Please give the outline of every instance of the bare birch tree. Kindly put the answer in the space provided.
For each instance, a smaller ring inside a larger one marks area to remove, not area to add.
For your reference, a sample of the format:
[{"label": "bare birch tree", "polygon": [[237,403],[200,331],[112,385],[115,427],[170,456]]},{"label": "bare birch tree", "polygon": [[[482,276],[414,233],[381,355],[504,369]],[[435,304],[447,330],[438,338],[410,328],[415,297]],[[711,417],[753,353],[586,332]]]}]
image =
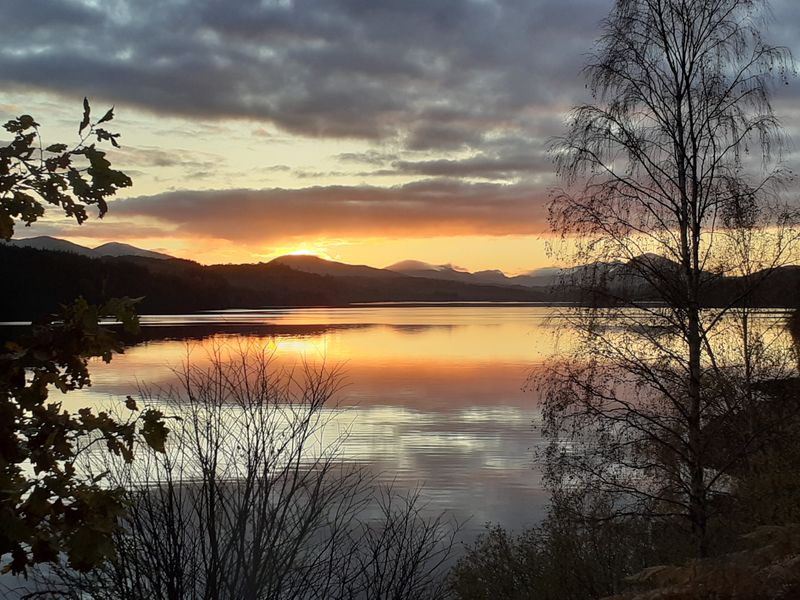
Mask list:
[{"label": "bare birch tree", "polygon": [[[763,318],[755,327],[748,299],[783,265],[795,257],[797,212],[783,199],[787,173],[781,165],[782,132],[770,102],[773,85],[788,82],[794,66],[787,50],[767,44],[760,33],[769,10],[765,0],[617,0],[609,17],[604,20],[597,52],[586,69],[593,101],[573,110],[566,135],[553,143],[557,171],[566,182],[551,204],[551,224],[572,249],[574,261],[591,267],[575,271],[594,306],[564,312],[580,338],[570,359],[553,366],[546,384],[545,428],[552,441],[548,456],[550,484],[561,490],[582,486],[613,495],[617,514],[669,518],[687,524],[695,555],[710,553],[709,527],[723,500],[727,478],[758,442],[765,429],[779,424],[762,419],[751,431],[742,425],[735,441],[719,437],[753,413],[756,403],[768,401],[758,384],[763,378],[784,376],[794,369],[779,334],[772,336]],[[721,302],[716,292],[724,282],[726,291]]]}]

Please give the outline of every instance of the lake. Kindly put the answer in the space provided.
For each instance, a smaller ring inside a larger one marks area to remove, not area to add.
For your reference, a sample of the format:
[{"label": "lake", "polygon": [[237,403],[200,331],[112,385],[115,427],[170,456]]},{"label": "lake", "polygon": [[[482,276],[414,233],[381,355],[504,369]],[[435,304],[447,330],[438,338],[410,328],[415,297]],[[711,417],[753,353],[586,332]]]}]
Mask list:
[{"label": "lake", "polygon": [[[539,397],[526,383],[532,374],[540,372],[543,362],[570,344],[569,328],[552,306],[510,304],[463,304],[459,305],[396,305],[323,308],[236,310],[178,315],[146,315],[141,317],[143,339],[107,364],[96,359],[91,366],[93,386],[61,397],[65,407],[74,410],[83,406],[106,407],[143,387],[165,394],[177,381],[175,373],[187,360],[194,365],[207,366],[211,352],[237,352],[242,348],[263,348],[272,356],[274,369],[340,368],[343,387],[336,397],[338,409],[330,411],[328,441],[345,435],[341,458],[362,464],[403,490],[421,487],[430,512],[447,511],[465,524],[460,539],[471,540],[489,521],[518,530],[543,518],[548,499],[534,455],[543,442],[539,430]],[[784,337],[784,310],[759,310],[759,325]]]},{"label": "lake", "polygon": [[146,386],[152,390],[166,389],[175,382],[175,372],[186,360],[203,365],[212,350],[235,351],[242,346],[263,347],[273,354],[275,368],[338,366],[342,369],[344,385],[337,398],[342,409],[333,416],[333,434],[347,432],[342,457],[365,464],[402,489],[421,486],[430,511],[446,510],[465,523],[461,538],[469,540],[488,522],[497,522],[514,529],[535,523],[542,517],[548,500],[533,453],[542,440],[538,430],[538,400],[534,391],[526,390],[526,380],[557,347],[557,322],[550,307],[519,305],[461,305],[457,306],[368,306],[348,308],[272,309],[142,317],[144,342],[129,348],[107,364],[95,360],[91,367],[93,387],[64,396],[65,407],[104,406]]}]

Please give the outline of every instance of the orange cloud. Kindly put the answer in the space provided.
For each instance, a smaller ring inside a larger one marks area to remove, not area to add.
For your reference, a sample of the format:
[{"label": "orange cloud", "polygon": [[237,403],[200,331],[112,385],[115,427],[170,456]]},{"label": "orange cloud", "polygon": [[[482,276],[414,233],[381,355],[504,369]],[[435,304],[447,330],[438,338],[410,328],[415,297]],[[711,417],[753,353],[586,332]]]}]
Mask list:
[{"label": "orange cloud", "polygon": [[451,180],[430,180],[387,188],[360,186],[335,186],[294,189],[179,191],[115,201],[112,210],[115,216],[134,220],[145,219],[159,223],[179,237],[207,237],[249,243],[301,237],[433,237],[467,235],[497,236],[538,234],[547,230],[546,197],[541,188],[520,184],[513,185],[464,183]]}]

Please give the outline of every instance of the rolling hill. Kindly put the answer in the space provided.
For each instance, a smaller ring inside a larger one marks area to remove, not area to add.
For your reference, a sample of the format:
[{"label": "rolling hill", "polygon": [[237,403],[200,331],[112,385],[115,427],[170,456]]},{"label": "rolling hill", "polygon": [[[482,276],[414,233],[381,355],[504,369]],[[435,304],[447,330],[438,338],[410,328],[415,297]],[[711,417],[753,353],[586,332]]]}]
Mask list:
[{"label": "rolling hill", "polygon": [[9,246],[30,248],[40,250],[63,252],[92,257],[111,256],[115,257],[124,256],[137,256],[158,259],[172,259],[169,255],[149,250],[142,249],[131,245],[117,242],[111,242],[100,245],[94,248],[87,247],[65,240],[48,236],[35,237],[11,240],[4,243]]},{"label": "rolling hill", "polygon": [[110,242],[93,248],[93,252],[102,256],[111,256],[115,257],[124,256],[135,256],[158,259],[172,259],[172,256],[159,252],[143,249],[127,244],[115,242]]},{"label": "rolling hill", "polygon": [[[143,314],[184,312],[219,309],[288,306],[343,306],[360,303],[423,302],[615,302],[620,299],[650,300],[656,297],[640,271],[650,269],[657,276],[674,274],[677,264],[657,256],[643,255],[626,263],[614,262],[582,266],[565,272],[549,269],[509,278],[500,271],[469,272],[412,261],[397,264],[387,269],[329,261],[313,256],[286,255],[265,263],[208,266],[121,244],[107,244],[92,250],[53,238],[33,238],[0,245],[0,277],[7,282],[25,282],[25,286],[13,285],[0,298],[0,321],[32,319],[80,296],[94,303],[121,296],[142,298],[138,309]],[[779,268],[759,290],[742,299],[739,295],[749,282],[746,278],[708,274],[702,302],[707,306],[721,306],[734,302],[748,301],[749,306],[800,307],[800,266]],[[596,274],[603,286],[591,288],[578,284]],[[555,286],[557,280],[566,279],[567,285]],[[764,274],[756,274],[750,277],[758,281]]]},{"label": "rolling hill", "polygon": [[454,281],[421,279],[370,267],[332,263],[311,257],[284,257],[267,263],[205,266],[188,260],[151,258],[147,256],[88,256],[70,252],[37,249],[12,245],[0,245],[0,276],[6,281],[26,281],[25,286],[15,286],[12,293],[0,294],[0,320],[21,320],[34,318],[80,296],[94,303],[121,296],[142,298],[137,310],[144,314],[167,313],[233,308],[254,308],[274,306],[341,306],[356,303],[383,302],[436,302],[491,301],[540,302],[551,299],[546,292],[530,289],[472,284]]}]

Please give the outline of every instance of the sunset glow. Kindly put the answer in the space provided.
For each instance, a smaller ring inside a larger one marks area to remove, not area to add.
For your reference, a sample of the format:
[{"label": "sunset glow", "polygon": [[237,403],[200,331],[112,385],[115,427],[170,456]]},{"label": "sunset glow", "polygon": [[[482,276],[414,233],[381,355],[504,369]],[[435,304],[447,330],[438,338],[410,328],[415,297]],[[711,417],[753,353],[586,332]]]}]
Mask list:
[{"label": "sunset glow", "polygon": [[448,600],[710,598],[747,600],[800,598],[800,102],[800,0],[22,0],[4,2],[0,25],[0,374],[0,600],[40,597],[158,599]]},{"label": "sunset glow", "polygon": [[[548,251],[547,205],[557,181],[547,148],[549,139],[560,134],[570,107],[588,98],[579,72],[612,0],[570,0],[563,2],[498,3],[466,1],[451,13],[432,2],[396,7],[389,3],[365,11],[345,3],[270,3],[251,7],[188,11],[178,3],[166,2],[156,11],[117,10],[114,3],[74,3],[76,35],[65,37],[63,46],[37,46],[8,18],[3,32],[16,56],[0,74],[4,84],[0,118],[30,113],[41,123],[46,143],[74,139],[83,96],[88,96],[97,110],[115,104],[114,130],[121,132],[120,149],[109,148],[108,158],[131,176],[135,184],[112,200],[105,219],[93,218],[79,226],[51,211],[43,221],[17,232],[17,237],[49,235],[92,247],[114,240],[207,264],[264,262],[284,254],[305,253],[348,263],[382,267],[405,260],[455,265],[471,271],[497,268],[512,275],[559,263]],[[777,1],[770,41],[794,46],[793,3]],[[774,102],[790,137],[798,123],[791,94],[779,89]],[[183,58],[163,63],[157,47],[172,47]],[[59,37],[43,24],[37,30],[44,40]],[[795,168],[796,153],[786,157],[786,168]],[[269,35],[255,34],[253,20],[259,23]],[[57,73],[41,65],[66,64]],[[118,75],[90,77],[97,69]]]}]

